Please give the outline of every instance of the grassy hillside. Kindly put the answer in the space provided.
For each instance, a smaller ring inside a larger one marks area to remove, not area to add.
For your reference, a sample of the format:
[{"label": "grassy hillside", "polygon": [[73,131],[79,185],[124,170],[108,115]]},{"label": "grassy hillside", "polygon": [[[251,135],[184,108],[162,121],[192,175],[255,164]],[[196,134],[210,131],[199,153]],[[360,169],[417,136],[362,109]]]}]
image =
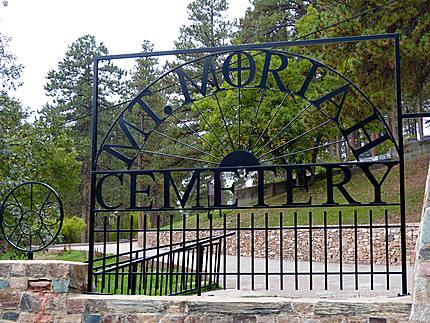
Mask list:
[{"label": "grassy hillside", "polygon": [[[281,219],[280,215],[282,211],[282,224],[287,227],[294,224],[307,225],[311,220],[313,225],[318,225],[326,223],[334,225],[339,223],[339,212],[341,212],[342,224],[363,223],[369,223],[371,213],[373,223],[384,223],[386,214],[390,223],[399,223],[400,207],[360,207],[356,208],[348,207],[313,208],[248,210],[223,211],[226,215],[226,227],[234,227],[240,222],[240,227],[249,227],[253,221],[255,227],[263,227],[266,223],[270,226],[279,226]],[[411,161],[406,161],[405,166],[406,212],[407,222],[418,222],[420,219],[429,159],[427,156]],[[360,173],[353,176],[352,180],[345,186],[353,198],[358,201],[373,201],[373,188],[364,174]],[[312,195],[313,204],[320,204],[326,202],[326,181],[316,181],[310,188],[308,193],[295,190],[294,200],[298,202],[307,200]],[[399,168],[394,166],[384,183],[382,197],[382,201],[399,201]],[[218,211],[214,211],[212,219],[205,213],[199,214],[199,228],[208,228],[212,220],[212,228],[223,228],[223,217],[219,215]],[[286,200],[286,193],[266,199],[268,205],[283,205]],[[188,228],[196,228],[197,214],[192,214],[187,217],[186,224]],[[371,170],[378,181],[385,174],[385,168]],[[342,195],[335,188],[335,201],[340,203],[346,202]],[[183,221],[178,221],[172,224],[177,228],[183,226]],[[335,177],[335,183],[341,181],[341,174]]]}]

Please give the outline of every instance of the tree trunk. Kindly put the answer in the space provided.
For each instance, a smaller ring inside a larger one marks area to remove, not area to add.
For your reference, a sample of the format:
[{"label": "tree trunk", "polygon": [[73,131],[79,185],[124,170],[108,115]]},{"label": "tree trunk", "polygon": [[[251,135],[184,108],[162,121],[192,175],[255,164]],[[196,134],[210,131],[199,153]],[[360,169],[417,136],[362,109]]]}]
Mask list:
[{"label": "tree trunk", "polygon": [[335,160],[337,156],[336,155],[336,145],[331,145],[327,147],[330,159]]},{"label": "tree trunk", "polygon": [[[337,142],[336,145],[336,149],[337,159],[339,162],[342,161],[342,143],[340,142]],[[337,138],[338,141],[342,140],[341,139],[341,136],[339,135]]]},{"label": "tree trunk", "polygon": [[[370,136],[372,141],[375,141],[378,137],[378,133],[373,131],[372,131]],[[371,154],[372,156],[376,156],[377,154],[376,146],[375,148],[374,146],[371,150]]]},{"label": "tree trunk", "polygon": [[[313,151],[312,149],[311,163],[316,164],[318,156],[318,153],[319,149],[314,149]],[[312,167],[311,168],[311,183],[315,182],[314,181],[314,176],[316,172],[316,167],[314,166]],[[316,141],[314,147],[316,147],[320,145],[321,144],[322,136],[323,135],[319,135],[316,139]],[[306,176],[306,170],[304,173],[304,181],[308,180],[307,179]],[[333,146],[329,146],[328,148],[333,148]]]},{"label": "tree trunk", "polygon": [[[424,122],[423,118],[418,118],[418,130],[419,140],[423,140],[424,134]],[[418,112],[422,112],[422,102],[421,97],[418,97],[417,102],[417,110]]]},{"label": "tree trunk", "polygon": [[349,161],[350,159],[350,154],[351,152],[350,147],[345,141],[345,149],[346,157],[346,161]]},{"label": "tree trunk", "polygon": [[393,108],[393,110],[389,113],[390,125],[393,136],[398,143],[398,132],[397,121],[397,117],[396,113]]}]

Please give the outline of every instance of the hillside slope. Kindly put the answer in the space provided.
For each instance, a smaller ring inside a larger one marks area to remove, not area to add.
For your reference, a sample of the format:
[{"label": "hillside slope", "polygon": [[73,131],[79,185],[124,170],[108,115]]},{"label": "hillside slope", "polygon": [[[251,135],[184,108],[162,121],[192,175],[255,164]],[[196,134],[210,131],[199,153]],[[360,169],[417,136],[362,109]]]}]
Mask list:
[{"label": "hillside slope", "polygon": [[[405,180],[406,202],[406,214],[407,222],[418,222],[421,217],[421,212],[424,195],[425,185],[428,170],[429,156],[422,156],[416,159],[405,162]],[[373,190],[364,174],[361,173],[353,175],[352,179],[346,186],[348,191],[354,199],[359,201],[372,200],[373,194]],[[383,186],[383,200],[398,200],[399,192],[399,171],[397,166],[392,169]],[[303,193],[297,192],[297,201],[307,200],[308,196],[312,196],[314,203],[312,204],[324,203],[326,197],[325,192],[326,182],[324,180],[314,183],[309,189],[309,193]],[[268,199],[270,204],[277,204],[286,199],[286,194],[281,194]],[[381,179],[386,169],[378,169],[373,171],[377,179]],[[335,194],[336,200],[340,201],[344,200],[340,193],[335,190]],[[398,212],[394,211],[389,218],[393,219],[394,216],[398,217]],[[340,175],[336,178],[340,181]]]}]

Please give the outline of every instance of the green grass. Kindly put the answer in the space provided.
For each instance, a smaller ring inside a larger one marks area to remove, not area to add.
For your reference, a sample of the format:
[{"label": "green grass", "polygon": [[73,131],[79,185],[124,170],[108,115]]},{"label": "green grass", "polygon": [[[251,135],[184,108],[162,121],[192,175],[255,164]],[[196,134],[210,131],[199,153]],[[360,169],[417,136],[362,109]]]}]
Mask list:
[{"label": "green grass", "polygon": [[[157,295],[155,296],[175,294],[177,293],[184,294],[194,294],[197,288],[196,275],[187,268],[183,276],[181,267],[174,266],[170,268],[167,264],[160,263],[157,269],[157,262],[147,262],[144,269],[140,264],[133,270],[136,272],[135,293],[145,295]],[[111,270],[108,265],[116,263],[116,256],[105,260],[105,274],[101,273],[95,275],[97,291],[110,294],[130,294],[132,290],[128,290],[129,286],[129,277],[128,273],[130,268],[127,262],[119,265],[122,267],[116,270],[114,266]],[[209,276],[202,275],[202,290],[210,290],[219,289],[219,286],[213,281],[209,280]],[[102,265],[101,260],[94,262],[94,267]],[[128,260],[124,258],[119,261]]]},{"label": "green grass", "polygon": [[[195,275],[187,275],[188,277],[182,277],[181,274],[175,271],[171,273],[169,272],[159,272],[157,276],[157,272],[152,270],[145,273],[145,275],[137,275],[136,280],[136,294],[157,296],[164,295],[168,295],[177,293],[190,295],[196,293],[195,291],[197,287]],[[97,291],[110,294],[129,294],[132,292],[128,290],[129,284],[128,268],[125,267],[123,272],[121,269],[117,277],[113,271],[110,275],[106,274],[103,279],[103,274],[96,275],[96,279]],[[215,282],[210,286],[205,286],[201,288],[205,291],[219,289],[219,287]],[[125,273],[127,275],[121,275],[121,273]]]},{"label": "green grass", "polygon": [[[371,210],[373,223],[384,223],[386,210],[390,223],[399,222],[400,218],[400,208],[396,206],[352,206],[350,207],[326,207],[276,208],[268,209],[222,210],[226,217],[226,228],[243,228],[250,227],[252,219],[255,227],[264,228],[267,222],[270,227],[280,226],[280,213],[282,213],[282,226],[292,226],[295,222],[299,225],[309,225],[310,219],[309,213],[312,213],[312,225],[324,225],[324,212],[326,212],[326,221],[328,225],[339,225],[339,212],[342,212],[342,224],[353,224],[356,220],[358,224],[369,223]],[[423,157],[417,160],[405,162],[405,186],[406,216],[407,222],[416,222],[420,220],[424,189],[428,166],[428,157]],[[356,201],[365,202],[372,202],[374,193],[373,188],[365,175],[360,172],[354,175],[349,183],[345,187],[350,194]],[[312,204],[319,205],[326,202],[326,180],[320,180],[312,184],[307,192],[294,188],[294,202],[305,202],[312,196]],[[212,222],[207,213],[191,214],[186,219],[186,228],[196,228],[198,216],[200,229],[208,229],[211,224],[214,229],[223,229],[223,217],[219,215],[218,211],[213,211]],[[391,170],[382,187],[382,200],[388,202],[399,202],[399,170],[397,166]],[[265,199],[267,205],[284,205],[287,199],[286,194],[282,194]],[[338,189],[334,189],[334,201],[341,204],[348,203]],[[183,228],[184,224],[182,219],[176,215],[172,228]],[[378,182],[385,173],[385,168],[372,170]],[[343,179],[342,175],[335,175],[333,183],[338,183]],[[170,224],[165,224],[162,229],[166,230],[170,229]],[[353,215],[355,210],[358,216]]]},{"label": "green grass", "polygon": [[[69,261],[84,262],[88,260],[86,252],[82,251],[72,250],[68,250],[64,251],[62,250],[60,251],[48,251],[34,252],[33,256],[35,260],[56,260]],[[0,254],[0,260],[26,260],[28,255],[24,252],[17,250],[13,250]]]},{"label": "green grass", "polygon": [[85,251],[73,250],[66,250],[58,253],[51,252],[47,252],[35,253],[34,259],[44,260],[56,260],[69,261],[84,262],[88,260],[87,254]]}]

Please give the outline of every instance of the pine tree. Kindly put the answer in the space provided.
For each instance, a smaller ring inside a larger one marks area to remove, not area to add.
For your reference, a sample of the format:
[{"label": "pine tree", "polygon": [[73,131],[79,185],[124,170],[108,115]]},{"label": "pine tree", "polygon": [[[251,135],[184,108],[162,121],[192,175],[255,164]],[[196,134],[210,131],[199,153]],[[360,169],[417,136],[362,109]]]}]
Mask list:
[{"label": "pine tree", "polygon": [[318,1],[312,0],[301,0],[297,1],[283,0],[252,0],[252,7],[248,8],[244,17],[240,19],[239,30],[235,36],[235,41],[241,43],[267,42],[272,41],[284,41],[291,40],[297,35],[296,22],[298,20],[306,14],[306,10],[309,5]]},{"label": "pine tree", "polygon": [[[71,44],[65,54],[65,58],[59,63],[57,69],[49,71],[45,88],[47,94],[53,100],[42,109],[42,115],[51,122],[51,126],[60,127],[66,124],[72,133],[79,159],[82,163],[81,172],[82,182],[80,188],[81,200],[76,202],[82,206],[82,216],[88,224],[90,211],[89,200],[89,181],[91,165],[90,153],[91,149],[92,105],[93,58],[99,55],[108,55],[108,50],[102,43],[98,43],[93,35],[84,35]],[[110,63],[104,63],[99,68],[99,96],[98,107],[105,108],[111,104],[111,98],[120,93],[123,86],[124,71]],[[87,235],[83,235],[82,240],[86,240]]]},{"label": "pine tree", "polygon": [[177,49],[224,46],[229,42],[234,24],[226,18],[226,12],[228,9],[228,4],[226,0],[193,0],[188,6],[188,15],[189,25],[185,25],[181,26],[178,40],[174,42]]}]

